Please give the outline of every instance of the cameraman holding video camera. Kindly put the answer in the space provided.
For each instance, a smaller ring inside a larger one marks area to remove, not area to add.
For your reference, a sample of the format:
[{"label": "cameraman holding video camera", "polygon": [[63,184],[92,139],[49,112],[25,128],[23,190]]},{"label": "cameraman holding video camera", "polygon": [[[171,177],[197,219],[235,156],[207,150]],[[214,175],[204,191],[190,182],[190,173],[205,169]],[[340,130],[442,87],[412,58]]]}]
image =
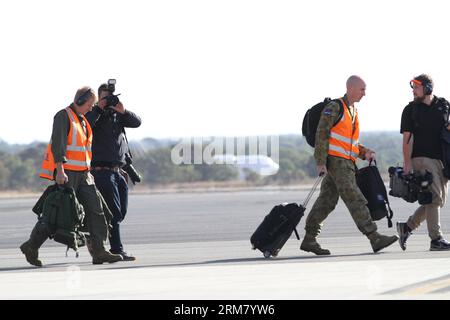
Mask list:
[{"label": "cameraman holding video camera", "polygon": [[111,248],[110,252],[116,254],[120,254],[124,261],[132,261],[136,258],[125,252],[121,241],[120,230],[120,224],[124,219],[127,212],[128,202],[128,180],[132,180],[133,183],[140,182],[140,176],[134,169],[131,164],[131,156],[125,133],[125,127],[136,128],[141,125],[141,120],[137,115],[130,111],[125,109],[118,97],[120,95],[114,95],[116,81],[111,79],[106,83],[102,84],[98,89],[98,103],[86,116],[93,131],[91,171],[95,179],[95,184],[103,196],[109,208],[113,214],[112,224],[112,228],[109,239]]},{"label": "cameraman holding video camera", "polygon": [[413,90],[414,100],[404,108],[401,121],[401,131],[403,138],[404,175],[408,175],[413,170],[423,175],[428,171],[432,176],[432,181],[430,188],[432,196],[431,203],[422,205],[408,218],[407,222],[397,222],[397,228],[399,235],[399,242],[402,250],[406,250],[406,241],[413,231],[425,220],[427,221],[428,233],[431,240],[430,251],[450,250],[450,243],[443,238],[440,228],[440,209],[444,206],[447,195],[447,179],[443,173],[441,133],[444,127],[448,129],[447,116],[447,100],[432,95],[434,83],[430,76],[422,74],[410,81],[410,85]]}]

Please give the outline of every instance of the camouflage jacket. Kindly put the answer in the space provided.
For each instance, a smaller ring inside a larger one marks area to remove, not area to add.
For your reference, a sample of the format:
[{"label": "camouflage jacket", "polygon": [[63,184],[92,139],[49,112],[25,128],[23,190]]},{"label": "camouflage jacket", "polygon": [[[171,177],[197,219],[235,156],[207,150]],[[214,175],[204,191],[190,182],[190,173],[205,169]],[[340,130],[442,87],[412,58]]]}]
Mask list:
[{"label": "camouflage jacket", "polygon": [[[332,101],[324,107],[318,126],[316,134],[315,143],[315,148],[314,155],[317,165],[325,165],[327,161],[329,145],[330,132],[339,115],[339,105],[336,101]],[[365,161],[365,153],[370,150],[359,143],[359,153],[358,157]],[[348,99],[346,94],[342,99],[343,99],[348,106]],[[358,113],[355,107],[354,112],[355,112],[354,117]]]}]

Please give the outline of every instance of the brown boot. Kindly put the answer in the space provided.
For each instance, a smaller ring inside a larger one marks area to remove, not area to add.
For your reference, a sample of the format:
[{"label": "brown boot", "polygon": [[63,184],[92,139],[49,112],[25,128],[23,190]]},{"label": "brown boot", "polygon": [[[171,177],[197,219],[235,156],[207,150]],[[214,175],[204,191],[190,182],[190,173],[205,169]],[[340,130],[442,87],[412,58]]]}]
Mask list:
[{"label": "brown boot", "polygon": [[300,249],[307,252],[312,252],[317,255],[330,255],[330,250],[321,248],[320,244],[317,242],[315,237],[306,235],[303,240],[301,244]]},{"label": "brown boot", "polygon": [[93,257],[94,257],[94,250],[92,244],[92,243],[89,236],[86,235],[86,246],[90,255]]},{"label": "brown boot", "polygon": [[21,245],[20,248],[21,252],[26,255],[25,256],[27,261],[28,262],[32,265],[39,267],[42,267],[42,263],[38,258],[38,249],[34,249],[29,243],[29,241],[27,241]]},{"label": "brown boot", "polygon": [[112,263],[120,261],[123,261],[123,259],[121,255],[116,254],[112,254],[110,253],[105,250],[93,254],[93,258],[92,263],[95,264],[102,264],[105,262]]},{"label": "brown boot", "polygon": [[47,227],[45,224],[38,222],[33,229],[30,235],[30,239],[21,245],[20,248],[21,252],[25,255],[26,259],[30,264],[38,267],[42,267],[42,262],[38,258],[38,251],[39,249],[49,236],[49,232]]},{"label": "brown boot", "polygon": [[389,246],[395,242],[398,241],[399,237],[397,235],[389,236],[382,235],[375,231],[368,235],[367,236],[370,241],[372,248],[374,252],[375,253]]}]

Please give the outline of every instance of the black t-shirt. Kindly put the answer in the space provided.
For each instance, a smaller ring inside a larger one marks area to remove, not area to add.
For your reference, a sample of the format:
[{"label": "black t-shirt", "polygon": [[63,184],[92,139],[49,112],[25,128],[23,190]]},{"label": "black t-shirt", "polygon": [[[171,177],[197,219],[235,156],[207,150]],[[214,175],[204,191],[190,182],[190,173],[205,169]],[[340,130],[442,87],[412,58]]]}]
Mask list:
[{"label": "black t-shirt", "polygon": [[402,115],[400,132],[411,132],[413,135],[413,143],[412,158],[419,157],[425,157],[442,160],[442,150],[440,138],[442,129],[445,123],[444,117],[445,103],[440,99],[435,96],[430,106],[424,103],[411,101],[404,109]]}]

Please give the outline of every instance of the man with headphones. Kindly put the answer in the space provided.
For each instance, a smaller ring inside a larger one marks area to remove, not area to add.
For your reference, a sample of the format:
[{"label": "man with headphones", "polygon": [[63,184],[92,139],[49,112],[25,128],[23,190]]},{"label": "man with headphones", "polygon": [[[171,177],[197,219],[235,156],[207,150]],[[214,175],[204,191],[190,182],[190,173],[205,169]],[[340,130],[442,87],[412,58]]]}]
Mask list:
[{"label": "man with headphones", "polygon": [[440,228],[440,209],[444,206],[447,195],[447,179],[443,173],[441,134],[443,127],[447,125],[447,103],[445,99],[436,97],[433,93],[434,82],[429,75],[421,74],[409,82],[413,92],[414,100],[405,107],[402,114],[400,131],[403,135],[403,143],[404,173],[408,174],[414,170],[423,173],[427,171],[431,172],[433,179],[430,190],[432,194],[432,200],[431,204],[421,205],[405,222],[397,222],[397,230],[399,234],[399,242],[402,250],[406,250],[406,241],[413,231],[425,220],[427,221],[428,233],[431,240],[430,251],[450,250],[450,243],[443,238]]},{"label": "man with headphones", "polygon": [[[101,197],[95,185],[94,180],[89,170],[92,156],[91,150],[92,140],[92,130],[84,115],[91,110],[96,98],[95,92],[89,87],[82,87],[76,93],[73,103],[58,112],[54,117],[53,128],[50,142],[47,147],[39,177],[54,181],[59,185],[73,188],[79,201],[84,206],[90,237],[92,260],[93,264],[111,263],[124,260],[121,256],[112,254],[105,250],[104,246],[108,238],[108,224],[104,212]],[[38,250],[50,235],[47,225],[39,220],[31,232],[29,240],[19,247],[29,263],[36,266],[41,267],[42,263],[38,258]]]}]

